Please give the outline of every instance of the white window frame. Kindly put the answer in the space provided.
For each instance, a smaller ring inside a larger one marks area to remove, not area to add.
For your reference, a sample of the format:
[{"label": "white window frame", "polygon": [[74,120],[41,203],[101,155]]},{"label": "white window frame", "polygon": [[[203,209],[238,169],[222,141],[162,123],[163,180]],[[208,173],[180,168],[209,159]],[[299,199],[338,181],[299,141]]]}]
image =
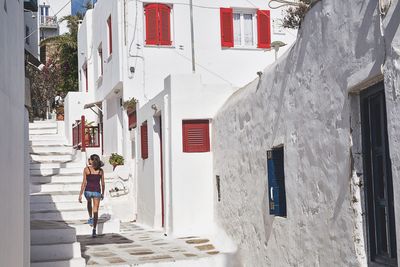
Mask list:
[{"label": "white window frame", "polygon": [[[234,48],[252,48],[257,49],[258,40],[258,36],[257,15],[257,10],[255,9],[246,9],[234,8],[233,11],[233,23],[234,37],[233,35],[234,41]],[[252,15],[253,27],[253,45],[247,45],[245,44],[244,23],[244,14],[250,14]],[[241,36],[241,44],[237,44],[235,41],[235,28],[234,23],[235,25],[234,16],[236,14],[240,14],[240,18]]]}]

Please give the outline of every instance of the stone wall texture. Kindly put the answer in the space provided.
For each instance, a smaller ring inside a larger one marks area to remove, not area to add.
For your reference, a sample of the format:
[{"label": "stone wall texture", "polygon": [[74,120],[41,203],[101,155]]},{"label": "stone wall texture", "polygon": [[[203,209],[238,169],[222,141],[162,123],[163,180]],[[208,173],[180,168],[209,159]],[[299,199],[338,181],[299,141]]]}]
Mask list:
[{"label": "stone wall texture", "polygon": [[[393,175],[397,220],[400,221],[400,104],[400,64],[399,60],[400,48],[400,3],[393,0],[387,16],[381,19],[377,0],[333,1],[321,0],[309,11],[299,32],[297,41],[286,54],[273,65],[265,70],[262,76],[231,96],[213,120],[214,174],[221,177],[221,202],[215,201],[216,219],[238,246],[237,259],[240,266],[366,266],[365,233],[362,206],[362,189],[355,189],[358,171],[353,163],[353,143],[359,144],[360,140],[354,140],[353,128],[352,115],[359,113],[358,94],[349,94],[352,88],[369,80],[383,71],[385,79],[388,116],[388,129],[393,168]],[[287,218],[269,216],[268,198],[267,159],[266,151],[281,144],[285,147],[285,174],[287,209]]]}]

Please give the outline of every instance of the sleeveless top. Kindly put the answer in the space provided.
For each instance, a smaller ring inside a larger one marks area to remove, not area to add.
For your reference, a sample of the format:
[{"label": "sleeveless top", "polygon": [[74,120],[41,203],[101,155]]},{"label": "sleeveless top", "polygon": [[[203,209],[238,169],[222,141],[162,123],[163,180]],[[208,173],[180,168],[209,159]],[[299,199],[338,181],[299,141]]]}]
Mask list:
[{"label": "sleeveless top", "polygon": [[101,193],[100,185],[100,181],[102,177],[102,170],[100,170],[98,174],[92,174],[90,168],[88,167],[90,174],[87,174],[86,177],[87,182],[86,186],[85,191],[97,192]]}]

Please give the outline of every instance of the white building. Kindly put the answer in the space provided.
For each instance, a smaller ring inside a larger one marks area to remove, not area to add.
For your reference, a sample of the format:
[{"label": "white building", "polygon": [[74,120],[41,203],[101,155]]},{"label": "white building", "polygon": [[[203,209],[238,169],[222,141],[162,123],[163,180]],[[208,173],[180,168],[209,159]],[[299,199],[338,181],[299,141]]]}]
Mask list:
[{"label": "white building", "polygon": [[220,109],[213,122],[213,131],[216,220],[238,246],[237,261],[240,266],[398,266],[400,251],[400,130],[400,2],[367,0],[341,1],[321,0],[308,12],[295,45],[274,64],[266,69],[260,80],[256,80],[233,95]]},{"label": "white building", "polygon": [[38,18],[39,30],[38,35],[40,41],[49,37],[60,35],[68,32],[67,21],[61,22],[59,20],[65,16],[71,15],[71,1],[61,0],[38,0]]},{"label": "white building", "polygon": [[[123,154],[137,179],[138,209],[138,221],[157,228],[163,228],[168,232],[183,233],[191,231],[204,231],[201,216],[207,224],[212,222],[213,209],[211,199],[204,208],[204,212],[190,218],[179,215],[187,213],[187,208],[178,209],[178,204],[186,194],[179,196],[178,190],[192,192],[194,188],[179,188],[178,183],[173,183],[167,187],[165,179],[161,179],[159,144],[157,140],[157,118],[162,113],[163,136],[172,143],[163,145],[163,164],[179,182],[177,175],[189,175],[173,165],[172,160],[188,156],[187,167],[192,166],[191,173],[204,168],[204,184],[197,196],[212,194],[212,154],[210,150],[198,155],[189,156],[182,153],[181,147],[174,146],[182,143],[182,120],[202,119],[209,122],[218,108],[232,92],[257,76],[259,71],[275,61],[277,51],[270,46],[275,40],[289,44],[281,48],[280,53],[285,51],[295,39],[295,31],[287,31],[280,26],[281,10],[269,10],[267,1],[260,0],[248,2],[240,0],[224,1],[223,5],[214,1],[193,1],[193,32],[191,28],[190,4],[179,1],[101,1],[97,2],[95,8],[87,12],[78,34],[80,78],[80,93],[70,93],[66,99],[66,125],[69,126],[83,114],[102,124],[103,154],[106,158],[112,153]],[[138,129],[146,120],[148,127],[148,158],[141,158],[141,135]],[[137,110],[128,117],[122,106],[124,102],[133,98],[138,99]],[[169,160],[165,153],[176,149],[181,150],[181,155]],[[97,111],[102,111],[102,116],[96,118],[91,110],[82,110],[85,104]],[[168,128],[166,120],[181,120],[175,123]],[[66,127],[66,135],[71,138],[71,127]],[[204,160],[205,165],[196,165],[197,160]],[[157,108],[157,114],[154,118],[153,103]],[[193,194],[191,201],[195,201],[197,195]],[[180,92],[181,97],[176,96],[175,92]],[[173,132],[180,135],[171,137]],[[176,205],[176,213],[171,212]],[[177,109],[177,113],[168,111]],[[172,189],[176,190],[172,197]],[[193,224],[198,219],[198,225]]]},{"label": "white building", "polygon": [[0,120],[3,126],[0,130],[0,168],[1,172],[0,179],[2,185],[0,189],[0,211],[2,218],[0,233],[2,240],[0,244],[0,266],[29,266],[30,262],[29,201],[29,175],[27,165],[28,114],[24,106],[25,102],[24,55],[24,33],[25,29],[24,16],[24,3],[27,9],[32,7],[36,1],[24,1],[2,1],[0,5],[0,55],[2,59],[0,63]]}]

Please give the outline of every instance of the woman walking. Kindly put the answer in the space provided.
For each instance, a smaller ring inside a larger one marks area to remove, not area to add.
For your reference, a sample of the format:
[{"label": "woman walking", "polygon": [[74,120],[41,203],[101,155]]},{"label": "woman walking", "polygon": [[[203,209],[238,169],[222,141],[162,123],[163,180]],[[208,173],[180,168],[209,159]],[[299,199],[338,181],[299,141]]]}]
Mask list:
[{"label": "woman walking", "polygon": [[[79,196],[79,202],[82,203],[82,195],[84,192],[84,195],[87,200],[87,209],[89,214],[89,218],[88,223],[93,225],[92,238],[97,236],[96,230],[98,219],[98,213],[100,201],[103,199],[104,189],[105,191],[104,173],[102,169],[103,164],[100,160],[99,155],[94,154],[89,157],[89,166],[85,167],[83,173],[83,179]],[[101,182],[101,187],[99,186]]]}]

